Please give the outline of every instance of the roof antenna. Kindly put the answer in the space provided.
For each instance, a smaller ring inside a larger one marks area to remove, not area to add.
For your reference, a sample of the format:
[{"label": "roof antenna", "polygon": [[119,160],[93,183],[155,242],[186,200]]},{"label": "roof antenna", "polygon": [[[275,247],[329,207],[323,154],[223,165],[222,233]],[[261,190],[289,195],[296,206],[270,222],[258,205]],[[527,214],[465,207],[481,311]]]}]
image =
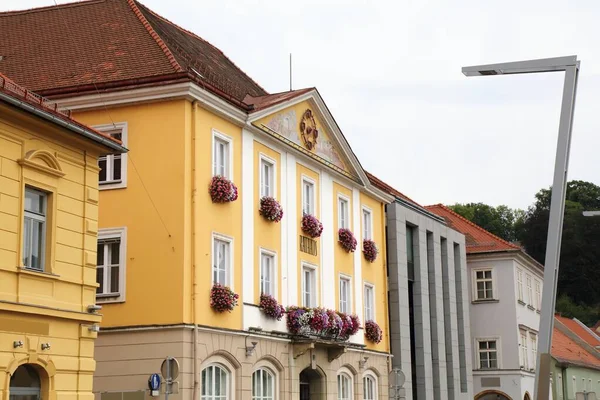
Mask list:
[{"label": "roof antenna", "polygon": [[292,53],[290,53],[289,58],[289,70],[290,68],[289,74],[290,84],[289,89],[291,93],[292,89]]}]

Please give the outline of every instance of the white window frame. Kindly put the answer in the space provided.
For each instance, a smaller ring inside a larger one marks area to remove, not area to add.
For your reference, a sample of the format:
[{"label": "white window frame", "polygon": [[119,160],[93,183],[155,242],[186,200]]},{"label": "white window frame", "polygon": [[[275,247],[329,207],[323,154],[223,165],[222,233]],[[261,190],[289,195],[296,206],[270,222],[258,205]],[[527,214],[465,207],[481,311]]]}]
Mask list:
[{"label": "white window frame", "polygon": [[519,301],[524,302],[524,298],[523,277],[523,271],[519,268],[516,269],[517,290],[517,297]]},{"label": "white window frame", "polygon": [[[364,307],[363,314],[363,321],[365,322],[370,320],[375,321],[376,316],[375,299],[375,285],[364,281],[363,290],[363,303]],[[369,296],[367,294],[367,290],[371,290],[371,296],[370,301],[371,299],[370,315],[369,315],[367,298],[368,300]]]},{"label": "white window frame", "polygon": [[[119,292],[115,294],[113,293],[108,293],[96,294],[96,299],[97,303],[116,303],[125,301],[126,282],[127,240],[127,227],[117,227],[113,228],[104,228],[98,230],[98,243],[103,240],[119,239],[120,243],[119,254]],[[107,287],[107,281],[109,275],[105,267],[104,276],[104,286]],[[106,252],[105,254],[105,262],[106,260]]]},{"label": "white window frame", "polygon": [[[217,362],[213,362],[201,368],[200,377],[200,382],[201,386],[200,391],[200,400],[227,400],[232,398],[232,393],[235,393],[233,385],[234,383],[233,375],[230,369],[226,365]],[[226,394],[218,396],[218,397],[214,395],[215,391],[214,382],[214,369],[213,372],[213,382],[211,382],[213,395],[203,395],[202,391],[205,385],[202,379],[202,373],[209,368],[219,368],[225,372],[225,376],[226,382],[225,381]]]},{"label": "white window frame", "polygon": [[[379,399],[378,394],[378,381],[377,376],[373,373],[374,372],[368,371],[364,373],[362,377],[363,381],[363,390],[362,399],[365,400],[374,400]],[[365,383],[367,379],[371,379],[373,382],[373,397],[365,397],[365,390],[366,386]]]},{"label": "white window frame", "polygon": [[233,138],[220,132],[215,129],[212,129],[212,148],[211,152],[212,156],[211,172],[212,176],[217,176],[216,172],[216,142],[223,142],[227,144],[227,159],[224,163],[225,170],[223,176],[229,180],[233,180],[233,156],[234,152],[233,145]]},{"label": "white window frame", "polygon": [[528,342],[528,335],[527,331],[521,330],[519,332],[519,348],[520,362],[520,366],[527,370],[529,369],[529,365]]},{"label": "white window frame", "polygon": [[[275,400],[277,397],[277,374],[274,373],[271,368],[268,368],[264,366],[260,366],[254,370],[251,377],[252,383],[251,392],[252,400]],[[272,380],[272,396],[266,395],[254,395],[255,374],[259,373],[262,374],[267,374]]]},{"label": "white window frame", "polygon": [[[259,194],[261,198],[266,196],[276,198],[277,192],[277,164],[275,160],[262,153],[259,153],[259,175],[260,179],[259,184]],[[269,181],[269,185],[265,187],[264,165],[268,165],[271,170],[271,175]]]},{"label": "white window frame", "polygon": [[[478,370],[498,370],[502,368],[501,361],[501,342],[500,337],[483,337],[475,339],[476,364]],[[481,368],[481,361],[479,345],[480,342],[490,342],[495,340],[496,346],[496,368]]]},{"label": "white window frame", "polygon": [[[350,276],[344,274],[340,274],[338,279],[339,301],[339,311],[348,314],[352,314],[352,280]],[[346,287],[346,291],[347,298],[345,299],[342,298],[342,282],[345,282]],[[345,309],[341,309],[344,305]]]},{"label": "white window frame", "polygon": [[535,286],[536,302],[535,306],[536,310],[540,310],[541,308],[541,284],[540,280],[536,279],[535,280]]},{"label": "white window frame", "polygon": [[[354,399],[354,383],[353,381],[354,377],[352,373],[346,368],[341,368],[337,373],[336,379],[337,389],[337,400],[349,400]],[[347,379],[348,391],[348,397],[341,397],[340,388],[344,381],[340,379]]]},{"label": "white window frame", "polygon": [[[127,188],[127,178],[128,154],[126,152],[119,155],[110,154],[105,156],[100,156],[99,161],[104,157],[107,161],[107,178],[113,173],[114,159],[118,155],[121,160],[121,179],[116,181],[114,180],[108,180],[104,183],[99,182],[99,190],[105,190]],[[127,148],[128,144],[128,122],[117,122],[113,124],[105,124],[93,126],[93,128],[99,131],[110,135],[115,133],[120,132],[122,145]]]},{"label": "white window frame", "polygon": [[[315,194],[316,183],[313,179],[307,176],[302,175],[302,208],[303,214],[309,214],[315,216],[316,210],[316,192]],[[306,185],[310,185],[312,188],[311,196],[312,198],[307,201],[305,187]]]},{"label": "white window frame", "polygon": [[[473,297],[474,301],[489,301],[497,299],[496,292],[496,288],[495,269],[491,267],[483,267],[477,268],[472,270],[473,293]],[[486,282],[488,281],[491,282],[492,288],[492,298],[478,298],[478,291],[477,284],[479,281],[477,277],[477,272],[484,272],[484,277],[483,281]],[[491,278],[489,279],[485,278],[485,272],[491,271]]]},{"label": "white window frame", "polygon": [[531,368],[535,369],[537,365],[537,348],[538,340],[537,335],[531,332],[529,332],[529,337],[531,348],[532,359],[531,362]]},{"label": "white window frame", "polygon": [[[318,281],[317,266],[307,263],[303,262],[302,264],[301,271],[302,275],[301,280],[301,302],[302,306],[307,307],[317,307],[319,303],[319,294],[318,287],[319,283]],[[312,270],[312,281],[314,288],[314,292],[312,293],[309,292],[311,299],[311,304],[306,304],[305,299],[306,290],[305,273],[306,270]]]},{"label": "white window frame", "polygon": [[[45,267],[46,255],[46,243],[48,226],[47,222],[48,218],[48,207],[49,193],[32,186],[26,185],[23,194],[23,234],[22,257],[22,261],[25,268],[35,271],[43,272],[47,269]],[[42,234],[39,245],[39,252],[40,256],[39,261],[39,268],[35,268],[31,266],[31,260],[33,249],[32,238],[33,240],[33,227],[34,221],[42,225]],[[28,191],[40,196],[43,200],[42,214],[26,210],[25,205],[26,201],[25,198]],[[25,239],[26,225],[30,225],[29,234],[29,246],[27,247],[27,242]],[[29,261],[25,261],[26,257]]]},{"label": "white window frame", "polygon": [[[342,194],[338,193],[337,199],[338,217],[338,229],[351,229],[350,222],[350,199],[346,196]],[[346,203],[346,211],[344,216],[342,210],[342,203]]]},{"label": "white window frame", "polygon": [[272,257],[272,264],[271,266],[272,270],[271,272],[270,293],[265,293],[277,298],[277,284],[278,280],[277,267],[277,253],[260,247],[260,256],[259,265],[260,269],[259,274],[259,289],[262,294],[263,292],[262,274],[263,268],[263,261],[265,256]]},{"label": "white window frame", "polygon": [[[366,206],[362,206],[361,214],[362,222],[362,228],[363,240],[368,239],[373,241],[373,213],[372,209]],[[368,214],[368,223],[365,222],[365,214]]]},{"label": "white window frame", "polygon": [[215,259],[215,240],[229,243],[229,262],[226,266],[226,281],[225,286],[227,286],[234,290],[234,267],[233,269],[234,261],[234,241],[231,237],[221,234],[213,232],[211,239],[211,258],[210,281],[213,286],[216,283],[214,279]]},{"label": "white window frame", "polygon": [[534,303],[533,294],[532,277],[530,274],[526,274],[526,283],[527,295],[528,299],[527,300],[527,304],[533,307]]}]

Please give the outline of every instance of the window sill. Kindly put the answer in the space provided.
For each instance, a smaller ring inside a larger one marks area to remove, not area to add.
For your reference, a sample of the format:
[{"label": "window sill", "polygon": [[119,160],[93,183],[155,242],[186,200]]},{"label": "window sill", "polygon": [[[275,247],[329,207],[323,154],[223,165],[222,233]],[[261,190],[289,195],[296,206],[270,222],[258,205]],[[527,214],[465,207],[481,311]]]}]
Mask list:
[{"label": "window sill", "polygon": [[472,304],[477,304],[494,303],[499,303],[499,299],[480,299],[476,300],[474,300],[473,299]]},{"label": "window sill", "polygon": [[518,300],[518,304],[523,305],[521,306],[525,306],[527,304],[521,300]]},{"label": "window sill", "polygon": [[527,305],[527,308],[533,311],[536,309],[532,306],[530,305],[529,305]]},{"label": "window sill", "polygon": [[98,295],[97,293],[96,298],[96,303],[98,304],[119,303],[124,303],[125,301],[124,296],[121,294],[113,295],[115,294],[104,294]]},{"label": "window sill", "polygon": [[126,182],[122,181],[111,181],[109,182],[99,183],[99,187],[98,185],[99,190],[103,190],[120,189],[126,188],[127,186]]},{"label": "window sill", "polygon": [[18,271],[23,274],[33,276],[39,277],[43,277],[49,279],[58,280],[60,277],[60,275],[55,274],[48,272],[33,269],[25,267],[18,267]]}]

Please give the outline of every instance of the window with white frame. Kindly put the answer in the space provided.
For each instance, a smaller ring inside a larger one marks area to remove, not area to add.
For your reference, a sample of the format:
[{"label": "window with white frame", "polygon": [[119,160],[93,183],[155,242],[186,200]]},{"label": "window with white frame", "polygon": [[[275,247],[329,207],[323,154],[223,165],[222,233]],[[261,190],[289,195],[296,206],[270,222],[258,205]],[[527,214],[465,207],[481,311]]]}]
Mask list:
[{"label": "window with white frame", "polygon": [[213,131],[213,176],[222,176],[231,179],[230,175],[231,173],[231,139],[223,134]]},{"label": "window with white frame", "polygon": [[523,274],[521,269],[517,269],[517,290],[518,300],[522,302],[523,302]]},{"label": "window with white frame", "polygon": [[265,157],[261,156],[260,161],[260,197],[275,197],[275,162]]},{"label": "window with white frame", "polygon": [[351,287],[350,278],[343,276],[341,276],[339,280],[339,311],[347,314],[351,313]]},{"label": "window with white frame", "polygon": [[315,191],[314,182],[303,177],[302,186],[302,206],[303,214],[315,215]]},{"label": "window with white frame", "polygon": [[475,270],[475,300],[490,300],[494,298],[493,293],[493,286],[492,269],[486,269],[484,270]]},{"label": "window with white frame", "polygon": [[[127,186],[127,153],[122,154],[111,154],[100,156],[98,160],[98,165],[100,169],[99,176],[99,189],[123,188]],[[124,147],[127,147],[127,122],[118,123],[95,126],[95,129],[116,139],[121,141]]]},{"label": "window with white frame", "polygon": [[110,229],[102,229],[98,231],[97,252],[97,282],[99,286],[96,290],[96,295],[99,300],[117,297],[123,297],[124,293],[125,262],[126,258],[126,228],[112,228]]},{"label": "window with white frame", "polygon": [[275,400],[275,379],[273,374],[268,370],[264,368],[260,368],[253,373],[252,378],[252,400]]},{"label": "window with white frame", "polygon": [[302,270],[302,305],[305,307],[317,307],[317,298],[316,275],[316,271],[314,267],[307,265],[303,265]]},{"label": "window with white frame", "polygon": [[376,378],[370,374],[363,377],[363,400],[375,400],[377,397],[377,385]]},{"label": "window with white frame", "polygon": [[220,236],[215,235],[213,238],[213,255],[212,260],[213,264],[212,271],[212,284],[220,284],[226,286],[231,286],[230,279],[232,256],[232,244],[230,239]]},{"label": "window with white frame", "polygon": [[374,287],[369,284],[364,284],[364,300],[363,298],[364,305],[364,321],[375,321],[374,296]]},{"label": "window with white frame", "polygon": [[40,271],[44,271],[46,239],[46,231],[48,194],[39,190],[27,186],[25,187],[24,208],[23,235],[23,248],[22,255],[24,267]]},{"label": "window with white frame", "polygon": [[202,370],[201,382],[202,386],[201,396],[201,400],[229,400],[229,373],[225,368],[216,364],[208,366]]},{"label": "window with white frame", "polygon": [[527,295],[528,299],[527,300],[527,304],[532,305],[534,304],[533,291],[531,277],[528,273],[526,276],[526,281]]},{"label": "window with white frame", "polygon": [[496,340],[486,340],[478,340],[478,353],[479,369],[498,369],[498,349]]},{"label": "window with white frame", "polygon": [[261,294],[275,296],[275,254],[265,251],[261,251],[260,270],[260,284]]},{"label": "window with white frame", "polygon": [[528,364],[529,366],[528,359],[527,333],[524,331],[520,331],[520,364],[524,369],[528,369]]},{"label": "window with white frame", "polygon": [[537,335],[533,333],[530,333],[531,349],[532,358],[531,363],[531,368],[535,369],[536,368],[537,358]]},{"label": "window with white frame", "polygon": [[364,207],[362,211],[363,233],[363,240],[367,239],[372,240],[373,231],[372,222],[372,214],[370,210],[365,208]]},{"label": "window with white frame", "polygon": [[542,309],[541,308],[541,285],[540,281],[536,280],[535,281],[536,301],[535,308],[538,310]]},{"label": "window with white frame", "polygon": [[338,197],[338,229],[349,229],[349,203],[347,199],[343,197]]},{"label": "window with white frame", "polygon": [[347,373],[341,372],[343,373],[338,374],[337,379],[338,387],[338,391],[337,400],[349,400],[353,398],[352,393],[351,377]]}]

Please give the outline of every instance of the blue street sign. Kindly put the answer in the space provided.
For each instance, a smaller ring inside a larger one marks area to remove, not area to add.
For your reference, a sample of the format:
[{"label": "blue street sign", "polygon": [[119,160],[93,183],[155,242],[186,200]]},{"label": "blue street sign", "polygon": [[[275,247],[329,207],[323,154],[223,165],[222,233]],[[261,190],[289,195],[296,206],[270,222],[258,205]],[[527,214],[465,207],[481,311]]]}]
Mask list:
[{"label": "blue street sign", "polygon": [[148,381],[149,388],[154,391],[159,389],[161,383],[161,379],[159,374],[155,373],[151,375]]}]

